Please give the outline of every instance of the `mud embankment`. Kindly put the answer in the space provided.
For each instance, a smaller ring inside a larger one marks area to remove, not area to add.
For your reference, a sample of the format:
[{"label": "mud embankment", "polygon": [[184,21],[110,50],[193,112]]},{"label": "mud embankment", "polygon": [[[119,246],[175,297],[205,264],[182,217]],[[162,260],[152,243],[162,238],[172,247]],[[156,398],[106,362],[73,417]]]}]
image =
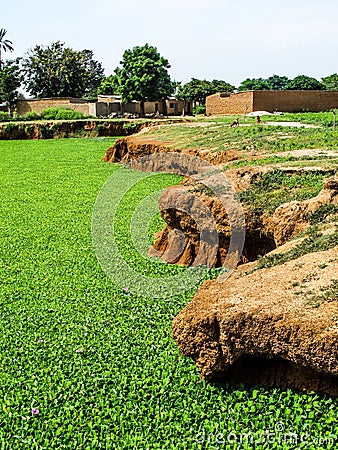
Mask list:
[{"label": "mud embankment", "polygon": [[176,152],[190,155],[194,157],[198,156],[200,158],[213,164],[220,164],[239,159],[237,152],[231,151],[217,152],[213,152],[209,150],[202,150],[194,148],[188,148],[184,149],[176,148],[174,144],[168,144],[146,137],[141,134],[133,136],[119,139],[115,144],[106,151],[103,160],[107,162],[119,162],[126,163],[129,161],[151,154]]},{"label": "mud embankment", "polygon": [[171,123],[180,122],[180,119],[173,119],[146,121],[118,120],[103,120],[87,119],[89,120],[59,121],[14,122],[9,122],[0,124],[0,140],[18,140],[41,139],[66,138],[73,137],[98,137],[127,136],[136,133],[147,127]]},{"label": "mud embankment", "polygon": [[[246,238],[240,266],[222,283],[220,279],[204,282],[192,300],[173,321],[171,334],[184,355],[190,357],[195,363],[202,377],[210,382],[243,383],[254,385],[278,386],[283,389],[294,388],[307,392],[338,396],[338,299],[335,294],[338,268],[337,246],[323,251],[315,251],[273,267],[259,268],[256,259],[273,250],[281,253],[293,243],[289,241],[309,227],[308,217],[324,205],[338,205],[338,176],[333,176],[325,179],[323,189],[317,196],[305,201],[293,201],[280,205],[272,214],[262,213],[253,215],[244,207]],[[167,262],[185,265],[223,266],[227,256],[232,231],[227,212],[219,198],[205,191],[205,187],[187,177],[181,185],[165,190],[159,200],[161,214],[166,223],[165,228],[157,234],[157,239],[149,251],[149,255],[160,257]],[[116,145],[108,150],[104,159],[113,162],[125,162],[154,153],[166,153],[174,150],[164,144],[132,138],[119,139]],[[225,173],[237,193],[247,189],[273,167],[259,167],[229,170]],[[205,211],[210,211],[217,226],[218,240],[215,244],[217,249],[201,247],[201,235],[212,235]],[[215,162],[211,153],[196,151],[195,155],[208,161]],[[195,150],[183,150],[192,155]]]},{"label": "mud embankment", "polygon": [[[207,252],[204,259],[198,258],[198,263],[212,267],[218,267],[223,266],[226,259],[231,238],[231,224],[226,210],[218,197],[207,195],[198,189],[198,185],[185,182],[178,189],[172,188],[165,190],[159,199],[159,205],[162,217],[166,223],[165,228],[157,234],[157,238],[153,246],[149,251],[149,256],[159,256],[166,262],[190,266],[195,264],[195,259],[199,253],[200,237],[202,232],[207,233],[209,224],[204,218],[205,214],[201,208],[201,204],[206,206],[216,223],[218,235],[217,249],[210,254],[217,254],[212,262]],[[289,241],[310,226],[308,217],[319,208],[328,204],[338,204],[338,177],[325,178],[323,190],[315,197],[304,201],[293,201],[280,205],[272,215],[265,213],[251,215],[244,205],[245,225],[245,242],[243,252],[240,259],[241,263],[253,261]],[[244,188],[247,184],[238,182],[243,178],[255,180],[264,173],[267,169],[255,168],[251,170],[243,168],[231,171],[231,177],[238,180],[235,184],[237,191]],[[189,210],[161,207],[161,205],[184,205],[189,203]],[[178,229],[185,237],[185,245],[182,246],[181,234],[177,233]],[[189,191],[195,187],[194,192]]]}]

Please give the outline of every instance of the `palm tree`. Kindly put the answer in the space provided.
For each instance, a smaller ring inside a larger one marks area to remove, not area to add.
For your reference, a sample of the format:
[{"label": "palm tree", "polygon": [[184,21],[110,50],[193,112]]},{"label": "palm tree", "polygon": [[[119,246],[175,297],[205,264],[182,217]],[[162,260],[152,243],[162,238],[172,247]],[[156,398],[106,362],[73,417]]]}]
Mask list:
[{"label": "palm tree", "polygon": [[7,32],[8,31],[2,28],[0,30],[0,71],[2,67],[2,61],[1,52],[4,51],[4,52],[8,51],[12,52],[14,49],[11,41],[4,38]]}]

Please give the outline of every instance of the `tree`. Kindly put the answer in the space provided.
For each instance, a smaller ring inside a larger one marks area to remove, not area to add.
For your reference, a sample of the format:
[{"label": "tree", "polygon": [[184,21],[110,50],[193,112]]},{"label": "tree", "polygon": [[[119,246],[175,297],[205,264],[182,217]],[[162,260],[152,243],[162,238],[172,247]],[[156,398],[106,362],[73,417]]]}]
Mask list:
[{"label": "tree", "polygon": [[0,73],[0,102],[8,104],[7,105],[11,114],[11,109],[15,104],[15,102],[18,97],[18,89],[21,85],[23,79],[21,71],[19,64],[19,59],[11,61],[7,61],[3,63],[3,67]]},{"label": "tree", "polygon": [[219,80],[215,79],[210,82],[210,91],[212,91],[211,95],[214,93],[221,92],[226,92],[230,93],[234,92],[235,88],[236,87],[222,80]]},{"label": "tree", "polygon": [[170,66],[168,60],[162,57],[158,52],[156,47],[146,44],[143,46],[137,46],[124,52],[122,61],[120,61],[121,67],[115,70],[123,103],[129,102],[136,100],[140,102],[141,111],[141,115],[144,115],[144,103],[147,101],[162,101],[170,96],[173,92],[173,85],[167,70]]},{"label": "tree", "polygon": [[0,29],[0,71],[2,68],[2,64],[3,66],[2,59],[2,52],[6,52],[8,51],[12,52],[14,50],[12,41],[5,39],[5,35],[7,34],[7,30],[4,29]]},{"label": "tree", "polygon": [[274,74],[265,80],[268,84],[271,90],[285,90],[288,83],[289,83],[290,79],[286,76],[281,76]]},{"label": "tree", "polygon": [[182,85],[182,83],[180,82],[175,82],[174,84],[175,92],[175,96],[177,100],[181,100],[183,103],[182,116],[184,116],[186,111],[187,102],[191,100],[190,95],[190,93],[186,86],[188,85]]},{"label": "tree", "polygon": [[286,89],[291,90],[324,90],[325,88],[323,84],[314,78],[304,75],[300,75],[293,78],[295,79],[290,80],[288,84],[286,85]]},{"label": "tree", "polygon": [[111,75],[109,76],[104,78],[101,82],[96,92],[100,95],[109,95],[118,94],[120,91],[120,86],[119,81],[117,75]]},{"label": "tree", "polygon": [[238,88],[238,91],[242,91],[240,92],[251,90],[270,90],[271,88],[267,80],[266,80],[262,78],[247,78],[246,80],[242,81]]},{"label": "tree", "polygon": [[207,96],[212,94],[210,87],[210,82],[204,79],[205,80],[195,79],[197,78],[192,78],[190,82],[189,82],[184,85],[184,89],[187,95],[189,100],[193,101],[195,105],[197,101],[200,104],[205,104],[205,100]]},{"label": "tree", "polygon": [[234,86],[222,80],[217,80],[215,79],[211,81],[192,78],[191,81],[182,86],[178,89],[177,96],[178,99],[194,101],[193,102],[204,106],[207,96],[214,94],[218,92],[234,92]]},{"label": "tree", "polygon": [[336,73],[333,74],[322,78],[322,84],[326,90],[338,90],[338,74]]},{"label": "tree", "polygon": [[64,43],[58,41],[46,47],[38,45],[27,53],[24,58],[22,64],[25,77],[25,84],[28,91],[33,95],[39,97],[79,97],[95,95],[100,84],[103,78],[103,69],[101,63],[93,59],[93,52],[89,50],[76,51],[70,48],[66,47]]}]

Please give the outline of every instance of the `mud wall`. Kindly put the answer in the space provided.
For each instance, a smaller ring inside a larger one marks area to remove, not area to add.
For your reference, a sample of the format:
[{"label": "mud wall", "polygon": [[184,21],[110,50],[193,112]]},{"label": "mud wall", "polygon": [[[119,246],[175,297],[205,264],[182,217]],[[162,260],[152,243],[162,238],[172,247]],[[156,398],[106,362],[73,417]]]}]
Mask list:
[{"label": "mud wall", "polygon": [[253,105],[255,111],[261,111],[262,110],[272,112],[276,110],[283,112],[293,112],[306,111],[317,112],[330,110],[338,107],[338,91],[316,91],[297,90],[293,91],[253,91]]},{"label": "mud wall", "polygon": [[315,91],[297,90],[293,91],[249,91],[241,93],[236,93],[225,96],[219,93],[206,97],[206,115],[231,114],[240,115],[254,111],[267,111],[272,112],[276,111],[285,112],[294,112],[307,111],[314,112],[327,111],[338,107],[338,91]]},{"label": "mud wall", "polygon": [[80,112],[86,115],[90,114],[89,113],[89,103],[83,100],[75,98],[50,98],[46,99],[40,99],[22,100],[18,100],[16,107],[18,115],[23,115],[28,112],[34,111],[35,113],[40,114],[42,110],[52,107],[65,107],[72,110]]},{"label": "mud wall", "polygon": [[233,114],[237,115],[238,114],[242,115],[254,111],[253,106],[253,94],[252,90],[247,92],[231,94],[225,94],[219,93],[206,97],[206,115]]}]

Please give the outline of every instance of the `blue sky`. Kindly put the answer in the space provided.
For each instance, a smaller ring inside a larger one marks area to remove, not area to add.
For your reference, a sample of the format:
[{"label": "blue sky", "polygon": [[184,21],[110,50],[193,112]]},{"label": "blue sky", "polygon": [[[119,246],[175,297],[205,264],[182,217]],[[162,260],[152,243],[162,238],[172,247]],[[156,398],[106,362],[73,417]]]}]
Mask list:
[{"label": "blue sky", "polygon": [[161,54],[168,59],[171,65],[170,74],[174,80],[186,82],[192,78],[222,79],[237,86],[247,77],[267,77],[275,73],[292,77],[303,74],[318,78],[338,72],[338,2],[334,0],[280,0],[276,2],[265,0],[244,0],[240,1],[218,0],[123,0],[62,0],[52,1],[32,0],[28,1],[12,0],[1,11],[0,28],[8,29],[7,38],[13,41],[16,52],[6,57],[21,56],[37,44],[47,45],[58,40],[77,50],[90,49],[94,51],[94,57],[103,63],[107,75],[111,74],[121,59],[124,49],[148,43],[157,47]]}]

